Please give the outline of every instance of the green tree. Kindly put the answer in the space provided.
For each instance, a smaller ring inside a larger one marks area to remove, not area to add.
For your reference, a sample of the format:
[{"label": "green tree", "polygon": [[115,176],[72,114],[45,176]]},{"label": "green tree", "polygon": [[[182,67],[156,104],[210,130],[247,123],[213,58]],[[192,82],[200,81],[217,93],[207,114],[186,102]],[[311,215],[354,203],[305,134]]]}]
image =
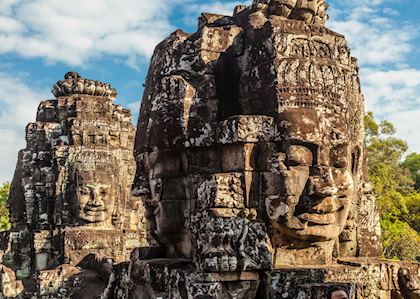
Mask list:
[{"label": "green tree", "polygon": [[368,153],[367,161],[370,179],[375,190],[373,190],[377,200],[378,207],[382,214],[387,213],[397,214],[407,210],[404,201],[404,196],[414,191],[414,182],[408,169],[400,164],[405,152],[409,149],[406,142],[395,137],[395,128],[390,122],[384,121],[378,124],[375,120],[373,115],[370,111],[365,117],[366,142]]},{"label": "green tree", "polygon": [[420,192],[415,192],[405,196],[405,204],[407,209],[407,213],[401,215],[401,219],[409,224],[413,229],[417,231],[417,233],[420,233]]},{"label": "green tree", "polygon": [[416,153],[411,153],[413,154],[408,155],[403,163],[403,166],[410,170],[412,177],[415,181],[415,187],[417,191],[420,191],[420,154]]},{"label": "green tree", "polygon": [[412,229],[408,223],[396,219],[392,220],[386,218],[381,220],[384,256],[388,258],[396,259],[413,260],[419,260],[419,252],[420,238],[419,233]]},{"label": "green tree", "polygon": [[6,204],[10,191],[10,183],[4,183],[0,188],[0,231],[4,231],[10,229],[9,217],[9,213],[7,207],[6,209]]},{"label": "green tree", "polygon": [[382,239],[385,258],[395,258],[407,260],[415,260],[420,258],[419,213],[420,194],[414,188],[415,184],[412,173],[405,163],[401,162],[408,149],[408,144],[404,141],[395,137],[396,130],[392,123],[385,121],[377,123],[374,117],[373,113],[369,112],[365,117],[366,141],[366,146],[368,151],[367,164],[370,178],[373,188],[381,218],[381,225],[383,233]]}]

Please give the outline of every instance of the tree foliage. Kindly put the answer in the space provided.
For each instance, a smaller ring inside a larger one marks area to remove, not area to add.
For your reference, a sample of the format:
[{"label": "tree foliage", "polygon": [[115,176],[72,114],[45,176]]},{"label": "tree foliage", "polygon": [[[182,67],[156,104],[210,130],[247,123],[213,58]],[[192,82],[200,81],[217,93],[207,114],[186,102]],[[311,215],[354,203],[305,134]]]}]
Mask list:
[{"label": "tree foliage", "polygon": [[6,209],[6,204],[10,191],[10,183],[4,183],[0,188],[0,231],[4,231],[10,229],[9,217],[9,213],[7,207]]},{"label": "tree foliage", "polygon": [[406,260],[420,260],[420,237],[419,233],[420,223],[420,193],[416,189],[415,174],[420,170],[420,158],[415,155],[411,155],[403,162],[404,156],[408,149],[408,144],[404,141],[395,137],[396,130],[392,123],[385,121],[377,123],[373,115],[370,111],[365,117],[366,143],[368,154],[367,162],[370,178],[373,188],[381,218],[382,236],[384,255],[387,258],[396,258]]},{"label": "tree foliage", "polygon": [[417,191],[420,191],[420,154],[416,153],[411,153],[413,154],[408,155],[405,160],[403,164],[403,166],[410,170],[412,177],[415,182],[415,187]]}]

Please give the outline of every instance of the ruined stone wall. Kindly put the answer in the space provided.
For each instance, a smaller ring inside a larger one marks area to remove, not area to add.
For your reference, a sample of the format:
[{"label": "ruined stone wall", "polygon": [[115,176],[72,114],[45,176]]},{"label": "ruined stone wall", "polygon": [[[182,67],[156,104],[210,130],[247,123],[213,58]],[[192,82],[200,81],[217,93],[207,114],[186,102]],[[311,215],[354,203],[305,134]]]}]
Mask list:
[{"label": "ruined stone wall", "polygon": [[[340,286],[350,298],[420,298],[420,264],[380,260],[380,239],[379,218],[366,173],[363,124],[364,104],[359,82],[357,60],[352,57],[343,36],[325,28],[327,4],[325,0],[255,0],[250,7],[237,6],[232,17],[205,13],[199,19],[197,32],[190,34],[178,30],[156,47],[146,81],[135,140],[129,112],[111,103],[116,93],[108,84],[80,78],[77,73],[69,73],[53,87],[56,100],[41,102],[36,123],[27,126],[27,149],[20,152],[10,200],[13,229],[0,243],[6,250],[4,261],[16,271],[16,278],[5,268],[0,269],[9,279],[7,287],[20,287],[20,278],[27,290],[33,284],[53,298],[113,298],[230,299],[325,298],[330,288]],[[140,248],[143,205],[148,246]],[[134,246],[130,260],[116,265],[110,260],[123,261]],[[132,198],[129,190],[132,181]],[[67,263],[54,269],[61,262]]]}]

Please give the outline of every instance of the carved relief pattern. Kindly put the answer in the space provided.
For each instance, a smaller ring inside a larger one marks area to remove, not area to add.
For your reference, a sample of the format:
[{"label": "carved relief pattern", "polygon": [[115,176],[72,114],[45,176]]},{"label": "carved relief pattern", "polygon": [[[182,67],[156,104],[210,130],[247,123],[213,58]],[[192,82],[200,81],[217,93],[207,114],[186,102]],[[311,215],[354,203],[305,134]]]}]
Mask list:
[{"label": "carved relief pattern", "polygon": [[116,91],[110,84],[92,80],[84,79],[80,77],[81,76],[74,72],[70,72],[65,76],[65,80],[59,81],[53,86],[52,92],[55,97],[59,97],[77,95],[88,95],[92,96],[105,97],[113,99],[115,98],[117,94]]}]

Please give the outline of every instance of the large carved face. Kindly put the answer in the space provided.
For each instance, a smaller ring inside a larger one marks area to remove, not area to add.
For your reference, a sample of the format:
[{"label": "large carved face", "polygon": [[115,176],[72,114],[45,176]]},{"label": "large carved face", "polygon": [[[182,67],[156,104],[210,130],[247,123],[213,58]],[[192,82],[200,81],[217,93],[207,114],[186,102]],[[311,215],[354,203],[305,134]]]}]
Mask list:
[{"label": "large carved face", "polygon": [[96,223],[110,221],[115,207],[115,189],[113,176],[115,175],[110,171],[89,171],[79,172],[77,176],[76,188],[71,201],[71,209],[75,217],[81,220],[91,223]]},{"label": "large carved face", "polygon": [[345,226],[355,191],[356,176],[359,166],[359,149],[350,145],[350,138],[345,114],[321,112],[314,109],[304,109],[290,109],[280,113],[278,126],[281,139],[280,162],[279,174],[280,178],[279,194],[268,196],[265,203],[266,210],[269,220],[270,232],[274,246],[294,245],[299,246],[307,242],[319,242],[337,239]]}]

